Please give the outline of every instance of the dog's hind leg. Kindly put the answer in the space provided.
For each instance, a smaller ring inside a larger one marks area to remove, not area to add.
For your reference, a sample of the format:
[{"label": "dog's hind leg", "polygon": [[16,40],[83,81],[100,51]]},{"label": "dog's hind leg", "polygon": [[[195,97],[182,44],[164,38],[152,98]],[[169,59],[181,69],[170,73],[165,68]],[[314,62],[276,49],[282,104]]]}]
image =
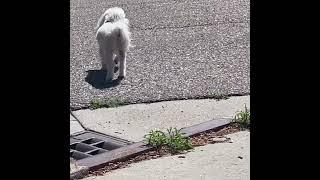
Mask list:
[{"label": "dog's hind leg", "polygon": [[122,51],[119,51],[119,59],[120,63],[119,78],[124,78],[126,75],[126,53]]},{"label": "dog's hind leg", "polygon": [[109,81],[113,79],[114,75],[114,67],[115,65],[113,60],[113,56],[112,52],[106,51],[105,50],[104,57],[105,58],[103,62],[103,63],[107,71],[106,81]]},{"label": "dog's hind leg", "polygon": [[116,54],[114,57],[114,63],[117,64],[118,64],[119,60],[118,56]]},{"label": "dog's hind leg", "polygon": [[101,70],[106,71],[107,71],[107,60],[105,56],[105,51],[102,45],[100,45],[99,50],[99,52],[101,60],[100,59],[101,63]]}]

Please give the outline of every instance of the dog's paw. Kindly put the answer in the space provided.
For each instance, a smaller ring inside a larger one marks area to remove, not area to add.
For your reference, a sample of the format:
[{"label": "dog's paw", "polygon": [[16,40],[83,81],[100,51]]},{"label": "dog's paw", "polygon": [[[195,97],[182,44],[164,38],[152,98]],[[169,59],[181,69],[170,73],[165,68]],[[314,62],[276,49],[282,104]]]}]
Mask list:
[{"label": "dog's paw", "polygon": [[125,76],[118,76],[118,79],[121,80],[125,79]]},{"label": "dog's paw", "polygon": [[118,56],[117,55],[114,59],[114,63],[117,64],[118,64],[119,60]]},{"label": "dog's paw", "polygon": [[120,68],[116,66],[114,69],[114,73],[116,73],[119,69]]}]

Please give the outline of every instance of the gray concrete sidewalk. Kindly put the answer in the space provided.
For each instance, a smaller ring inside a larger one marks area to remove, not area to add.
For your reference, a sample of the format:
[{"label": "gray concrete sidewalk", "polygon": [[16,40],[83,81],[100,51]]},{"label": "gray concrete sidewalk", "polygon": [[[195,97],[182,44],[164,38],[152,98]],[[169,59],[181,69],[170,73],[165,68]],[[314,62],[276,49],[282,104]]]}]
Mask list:
[{"label": "gray concrete sidewalk", "polygon": [[70,115],[70,135],[75,134],[73,133],[79,132],[84,130],[78,122],[74,117]]},{"label": "gray concrete sidewalk", "polygon": [[[231,97],[226,100],[218,100],[211,99],[171,101],[146,104],[135,104],[114,108],[103,108],[95,110],[88,109],[84,110],[74,111],[74,113],[85,127],[104,133],[115,136],[134,141],[139,141],[143,139],[143,136],[151,130],[157,129],[164,130],[170,127],[175,127],[180,128],[197,124],[214,119],[223,118],[233,118],[237,111],[243,110],[245,105],[250,109],[250,96],[240,96],[238,97]],[[228,180],[245,180],[249,179],[249,166],[250,132],[244,131],[229,135],[233,143],[210,144],[201,147],[197,147],[191,152],[184,154],[185,158],[178,158],[178,156],[172,156],[151,160],[139,162],[131,165],[127,168],[116,170],[108,173],[103,176],[84,178],[87,180],[96,179],[101,180],[105,179],[124,180],[128,179],[135,180],[169,180],[178,179],[207,180],[211,179]],[[70,123],[71,125],[70,134],[84,130],[70,115]]]},{"label": "gray concrete sidewalk", "polygon": [[196,147],[193,151],[183,155],[186,158],[179,158],[180,155],[170,156],[136,163],[129,165],[129,167],[112,171],[101,176],[94,176],[83,179],[88,180],[145,180],[250,180],[250,133],[246,130],[226,136],[230,137],[233,143],[226,143],[210,144],[200,147]]},{"label": "gray concrete sidewalk", "polygon": [[[237,111],[243,110],[245,105],[250,108],[250,96],[241,96],[237,97],[231,97],[226,100],[203,99],[201,100],[188,100],[170,101],[147,104],[135,104],[114,108],[103,108],[95,110],[90,110],[90,109],[74,111],[74,113],[85,127],[104,133],[137,142],[143,140],[143,136],[150,131],[155,129],[164,130],[170,127],[182,128],[211,120],[217,118],[233,118]],[[83,129],[79,125],[72,121],[71,132],[81,131]]]}]

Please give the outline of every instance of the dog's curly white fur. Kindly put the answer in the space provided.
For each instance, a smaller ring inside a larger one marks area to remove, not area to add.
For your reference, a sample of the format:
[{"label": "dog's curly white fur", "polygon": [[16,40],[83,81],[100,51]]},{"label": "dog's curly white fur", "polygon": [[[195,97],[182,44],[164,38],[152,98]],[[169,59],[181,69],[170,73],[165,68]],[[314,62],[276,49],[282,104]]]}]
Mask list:
[{"label": "dog's curly white fur", "polygon": [[102,70],[107,70],[106,82],[112,80],[114,75],[115,60],[120,62],[119,74],[119,78],[124,78],[126,75],[126,60],[127,52],[129,49],[131,42],[131,34],[129,30],[129,20],[125,16],[124,10],[118,7],[112,7],[114,8],[107,9],[101,16],[98,21],[96,28],[95,27],[96,33],[96,38],[98,42],[101,59]]}]

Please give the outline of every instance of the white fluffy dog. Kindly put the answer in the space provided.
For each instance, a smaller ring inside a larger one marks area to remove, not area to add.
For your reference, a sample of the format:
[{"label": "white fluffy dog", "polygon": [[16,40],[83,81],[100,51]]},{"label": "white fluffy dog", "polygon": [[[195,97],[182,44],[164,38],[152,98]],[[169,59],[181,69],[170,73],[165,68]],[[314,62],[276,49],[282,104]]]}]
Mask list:
[{"label": "white fluffy dog", "polygon": [[114,8],[107,9],[102,15],[99,19],[96,28],[95,27],[96,33],[96,38],[98,42],[99,46],[99,53],[100,51],[102,69],[107,71],[106,81],[113,80],[115,63],[120,62],[119,75],[119,79],[125,78],[126,74],[126,57],[131,41],[129,27],[129,20],[125,16],[124,10],[118,7],[112,7]]}]

